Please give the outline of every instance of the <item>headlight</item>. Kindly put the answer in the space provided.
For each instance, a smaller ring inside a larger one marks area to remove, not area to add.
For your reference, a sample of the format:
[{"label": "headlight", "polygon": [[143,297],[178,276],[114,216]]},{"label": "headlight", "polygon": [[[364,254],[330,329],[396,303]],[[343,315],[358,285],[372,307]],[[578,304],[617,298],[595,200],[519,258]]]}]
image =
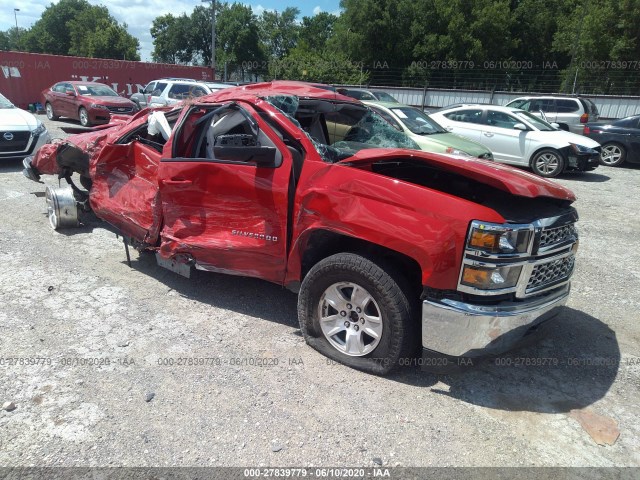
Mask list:
[{"label": "headlight", "polygon": [[597,151],[591,148],[581,145],[571,143],[569,144],[572,150],[577,154],[597,154]]},{"label": "headlight", "polygon": [[471,225],[467,243],[468,249],[477,250],[490,254],[522,254],[527,252],[533,233],[533,229],[531,225],[514,225],[513,227],[506,225],[485,223],[473,221]]},{"label": "headlight", "polygon": [[468,154],[468,153],[458,149],[456,149],[453,147],[447,147],[445,151],[447,154],[451,154],[455,155],[471,157],[473,155]]},{"label": "headlight", "polygon": [[472,287],[484,290],[492,290],[510,288],[516,286],[523,266],[489,268],[466,265],[462,273],[461,284]]},{"label": "headlight", "polygon": [[35,129],[31,132],[31,136],[33,137],[38,136],[46,132],[46,128],[44,124],[42,122],[38,121],[38,123]]},{"label": "headlight", "polygon": [[108,110],[108,107],[104,105],[92,103],[90,106],[92,108],[103,109]]}]

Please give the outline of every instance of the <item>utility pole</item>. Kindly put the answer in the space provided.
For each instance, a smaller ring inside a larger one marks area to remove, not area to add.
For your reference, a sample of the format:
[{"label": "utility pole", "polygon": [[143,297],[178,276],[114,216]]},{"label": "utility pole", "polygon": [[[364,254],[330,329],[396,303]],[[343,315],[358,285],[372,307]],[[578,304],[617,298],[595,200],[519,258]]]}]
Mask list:
[{"label": "utility pole", "polygon": [[21,10],[18,8],[14,8],[15,27],[16,29],[15,36],[16,42],[15,46],[15,50],[20,50],[20,33],[18,27],[17,16],[17,12]]},{"label": "utility pole", "polygon": [[214,81],[216,77],[216,55],[215,51],[216,35],[216,21],[215,10],[216,0],[200,0],[205,3],[211,2],[212,25],[211,36],[211,65],[213,77]]}]

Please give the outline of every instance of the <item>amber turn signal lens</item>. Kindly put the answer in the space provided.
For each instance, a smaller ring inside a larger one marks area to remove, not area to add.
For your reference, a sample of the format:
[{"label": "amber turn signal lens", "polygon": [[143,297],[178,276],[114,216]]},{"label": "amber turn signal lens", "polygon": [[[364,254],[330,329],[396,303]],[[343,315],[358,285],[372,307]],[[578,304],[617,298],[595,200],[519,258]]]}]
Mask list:
[{"label": "amber turn signal lens", "polygon": [[476,286],[479,288],[486,286],[490,283],[490,277],[491,271],[484,269],[478,269],[466,266],[463,272],[462,282],[466,284]]},{"label": "amber turn signal lens", "polygon": [[470,242],[470,246],[483,249],[486,249],[492,252],[496,252],[499,251],[499,243],[501,234],[496,232],[484,232],[480,230],[474,230],[472,234]]}]

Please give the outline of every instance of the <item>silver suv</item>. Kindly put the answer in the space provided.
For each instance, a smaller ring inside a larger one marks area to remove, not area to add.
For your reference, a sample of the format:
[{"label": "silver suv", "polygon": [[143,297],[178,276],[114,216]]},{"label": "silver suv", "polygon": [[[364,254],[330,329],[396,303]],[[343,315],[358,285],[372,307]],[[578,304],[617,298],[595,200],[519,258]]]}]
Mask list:
[{"label": "silver suv", "polygon": [[522,109],[538,116],[551,123],[557,123],[561,129],[578,134],[583,134],[583,130],[586,123],[599,120],[599,113],[595,104],[590,100],[582,97],[540,96],[532,97],[520,97],[508,103],[507,107]]}]

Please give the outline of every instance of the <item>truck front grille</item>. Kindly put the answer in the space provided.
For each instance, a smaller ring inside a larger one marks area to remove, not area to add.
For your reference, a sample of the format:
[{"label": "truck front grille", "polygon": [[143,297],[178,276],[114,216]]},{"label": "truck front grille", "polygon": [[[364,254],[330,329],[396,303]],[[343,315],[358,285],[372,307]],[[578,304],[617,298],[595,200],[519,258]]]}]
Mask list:
[{"label": "truck front grille", "polygon": [[536,265],[533,269],[527,285],[526,292],[527,294],[539,289],[543,288],[556,282],[565,280],[569,278],[573,272],[575,261],[575,255],[569,255],[569,256],[549,262]]},{"label": "truck front grille", "polygon": [[577,238],[577,232],[574,224],[569,224],[564,226],[552,228],[547,228],[542,230],[539,245],[539,249],[541,249],[570,240],[570,239]]}]

